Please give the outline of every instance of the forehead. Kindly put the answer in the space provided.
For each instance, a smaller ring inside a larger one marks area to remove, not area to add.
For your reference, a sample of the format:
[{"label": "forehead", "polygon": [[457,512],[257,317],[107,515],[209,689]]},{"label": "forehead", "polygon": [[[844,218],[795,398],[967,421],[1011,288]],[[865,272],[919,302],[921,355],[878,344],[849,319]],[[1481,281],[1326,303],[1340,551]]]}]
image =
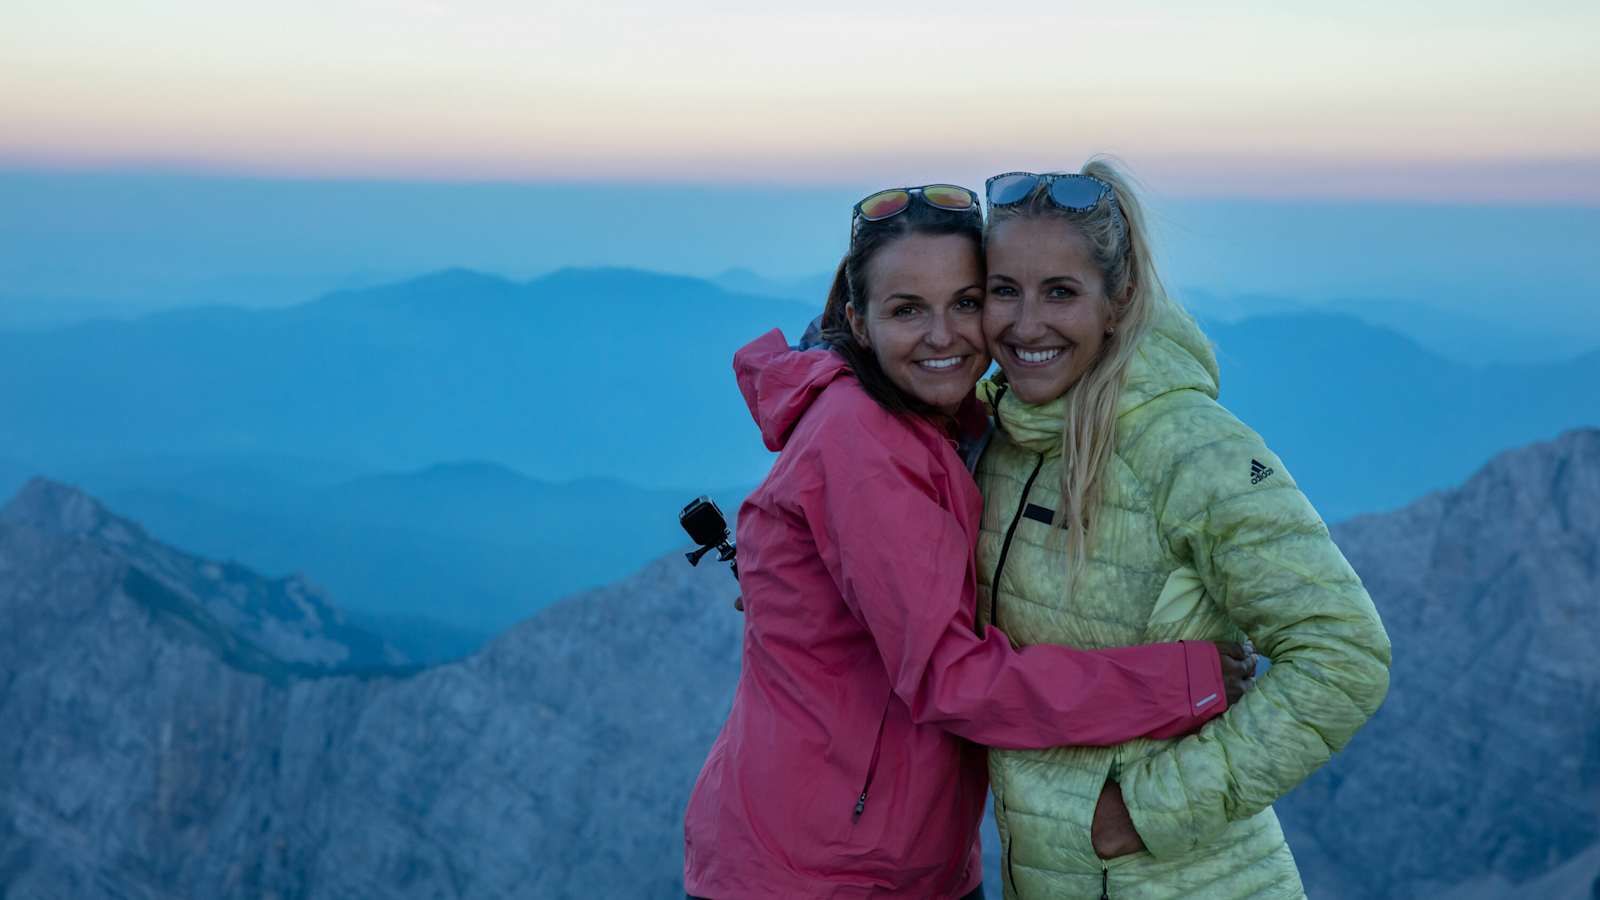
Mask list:
[{"label": "forehead", "polygon": [[986,244],[987,263],[991,274],[1043,273],[1062,274],[1093,272],[1095,268],[1087,239],[1074,224],[1060,219],[1040,217],[1024,217],[1004,221],[991,229]]},{"label": "forehead", "polygon": [[870,292],[876,296],[901,291],[940,294],[953,292],[982,280],[983,268],[976,243],[972,238],[962,235],[941,235],[913,234],[892,241],[874,254],[867,267]]}]

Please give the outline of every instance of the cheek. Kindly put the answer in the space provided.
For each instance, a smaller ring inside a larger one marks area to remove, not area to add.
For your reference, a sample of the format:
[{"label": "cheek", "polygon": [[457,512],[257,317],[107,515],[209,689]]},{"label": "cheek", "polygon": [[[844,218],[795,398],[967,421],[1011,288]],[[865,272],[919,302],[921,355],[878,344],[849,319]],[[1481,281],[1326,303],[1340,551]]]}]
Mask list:
[{"label": "cheek", "polygon": [[1102,305],[1086,302],[1080,302],[1063,311],[1064,315],[1057,319],[1057,329],[1073,337],[1080,344],[1098,344],[1103,337],[1106,321]]},{"label": "cheek", "polygon": [[1008,309],[1016,304],[1004,304],[996,302],[986,303],[981,312],[980,323],[982,335],[986,340],[991,342],[995,340],[1011,319]]},{"label": "cheek", "polygon": [[985,344],[985,335],[984,320],[980,312],[957,317],[954,321],[954,328],[957,333],[964,341],[981,349]]},{"label": "cheek", "polygon": [[871,338],[871,347],[881,366],[886,369],[905,354],[906,346],[915,343],[915,338],[907,339],[908,330],[901,321],[892,320],[873,320],[869,326],[869,334]]}]

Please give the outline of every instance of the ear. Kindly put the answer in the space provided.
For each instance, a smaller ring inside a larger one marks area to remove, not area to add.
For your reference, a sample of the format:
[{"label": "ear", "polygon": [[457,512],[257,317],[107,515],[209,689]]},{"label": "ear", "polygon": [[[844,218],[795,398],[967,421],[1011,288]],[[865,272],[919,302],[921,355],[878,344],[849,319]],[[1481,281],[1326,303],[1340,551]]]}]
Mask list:
[{"label": "ear", "polygon": [[853,304],[847,303],[845,307],[845,315],[850,328],[858,344],[865,348],[870,349],[871,345],[863,317],[858,315]]}]

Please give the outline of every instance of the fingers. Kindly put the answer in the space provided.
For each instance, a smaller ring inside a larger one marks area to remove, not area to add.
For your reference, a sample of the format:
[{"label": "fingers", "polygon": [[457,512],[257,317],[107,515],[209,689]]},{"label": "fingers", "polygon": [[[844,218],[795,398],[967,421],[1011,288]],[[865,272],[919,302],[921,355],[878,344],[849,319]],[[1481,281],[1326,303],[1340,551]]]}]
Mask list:
[{"label": "fingers", "polygon": [[1219,643],[1218,647],[1225,692],[1230,706],[1238,702],[1243,696],[1246,682],[1252,671],[1249,661],[1238,643],[1226,645]]},{"label": "fingers", "polygon": [[1246,679],[1242,668],[1228,674],[1225,680],[1225,691],[1228,697],[1230,706],[1235,704],[1243,697]]},{"label": "fingers", "polygon": [[1218,641],[1214,642],[1218,652],[1226,695],[1230,706],[1239,701],[1252,685],[1257,665],[1257,657],[1252,644],[1248,641],[1242,643]]}]

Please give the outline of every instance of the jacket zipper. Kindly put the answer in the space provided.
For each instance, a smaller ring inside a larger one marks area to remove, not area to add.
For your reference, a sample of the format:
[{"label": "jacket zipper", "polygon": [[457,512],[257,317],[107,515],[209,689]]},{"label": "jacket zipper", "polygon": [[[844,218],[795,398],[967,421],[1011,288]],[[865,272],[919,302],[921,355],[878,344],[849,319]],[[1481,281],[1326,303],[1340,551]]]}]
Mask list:
[{"label": "jacket zipper", "polygon": [[1109,889],[1109,867],[1103,865],[1102,870],[1102,892],[1100,900],[1110,900]]},{"label": "jacket zipper", "polygon": [[1031,488],[1041,471],[1045,456],[1041,452],[1032,472],[1026,482],[1018,505],[1004,539],[991,584],[991,606],[990,625],[998,628],[998,599],[1000,591],[1000,578],[1017,528],[1026,509]]},{"label": "jacket zipper", "polygon": [[886,722],[889,705],[886,701],[883,714],[878,727],[868,768],[862,788],[853,808],[852,823],[858,822],[864,811],[879,759],[881,747],[881,742]]}]

